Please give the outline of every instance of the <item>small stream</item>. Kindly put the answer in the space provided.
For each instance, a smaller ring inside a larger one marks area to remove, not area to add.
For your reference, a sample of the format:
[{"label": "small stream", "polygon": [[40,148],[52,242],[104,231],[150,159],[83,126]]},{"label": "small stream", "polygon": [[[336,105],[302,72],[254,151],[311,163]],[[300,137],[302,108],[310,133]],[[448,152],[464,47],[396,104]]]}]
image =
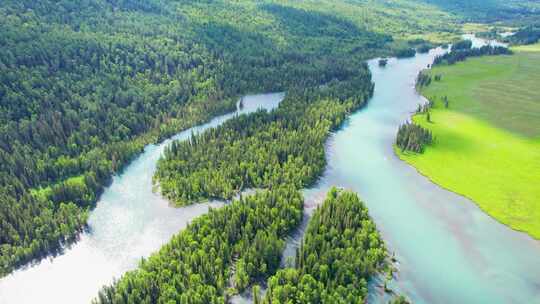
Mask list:
[{"label": "small stream", "polygon": [[125,272],[135,268],[142,257],[146,257],[157,250],[193,219],[208,212],[209,206],[218,207],[224,204],[220,202],[205,203],[179,208],[170,207],[166,200],[152,190],[152,177],[155,171],[157,162],[166,146],[173,140],[187,140],[193,132],[197,133],[219,125],[241,113],[249,113],[261,108],[270,110],[277,107],[285,95],[280,93],[248,96],[243,98],[243,108],[233,113],[217,117],[205,124],[188,129],[157,145],[148,145],[140,156],[129,164],[121,174],[113,177],[112,184],[106,188],[89,217],[89,231],[81,235],[80,240],[68,248],[60,255],[46,259],[34,265],[19,269],[0,280],[0,303],[5,304],[66,303],[64,304],[88,303],[96,296],[101,286],[112,283],[113,278],[118,278]]}]

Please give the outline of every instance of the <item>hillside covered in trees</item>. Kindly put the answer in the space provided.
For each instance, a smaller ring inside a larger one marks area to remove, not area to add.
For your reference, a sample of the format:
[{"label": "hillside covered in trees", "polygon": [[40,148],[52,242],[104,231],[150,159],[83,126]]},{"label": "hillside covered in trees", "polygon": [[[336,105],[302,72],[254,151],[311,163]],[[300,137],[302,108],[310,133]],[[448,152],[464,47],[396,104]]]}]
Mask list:
[{"label": "hillside covered in trees", "polygon": [[478,22],[492,22],[501,21],[520,24],[529,22],[535,19],[534,15],[540,13],[540,2],[532,0],[489,0],[423,0],[426,2],[437,6],[446,11],[448,11],[460,16],[462,20]]},{"label": "hillside covered in trees", "polygon": [[346,19],[315,12],[272,4],[261,5],[220,2],[216,3],[144,1],[91,1],[80,3],[44,1],[4,1],[0,7],[0,40],[3,46],[0,52],[0,273],[4,274],[16,266],[55,250],[63,242],[72,240],[84,227],[88,212],[113,173],[117,172],[147,144],[166,137],[180,130],[232,109],[238,96],[249,92],[282,91],[290,87],[325,83],[338,76],[341,58],[370,56],[392,40],[390,36],[369,32],[356,26]]}]

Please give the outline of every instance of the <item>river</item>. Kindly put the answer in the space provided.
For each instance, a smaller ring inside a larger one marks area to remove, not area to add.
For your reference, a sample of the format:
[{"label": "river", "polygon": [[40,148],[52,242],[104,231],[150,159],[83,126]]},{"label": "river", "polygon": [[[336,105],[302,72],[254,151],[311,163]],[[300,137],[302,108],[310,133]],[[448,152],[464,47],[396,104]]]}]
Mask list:
[{"label": "river", "polygon": [[[328,167],[316,187],[305,190],[306,203],[304,228],[316,206],[321,203],[329,187],[336,185],[356,191],[365,202],[391,252],[397,255],[399,273],[390,286],[397,292],[405,295],[416,303],[540,303],[540,243],[523,233],[515,231],[501,224],[483,212],[470,200],[438,187],[396,156],[392,148],[399,125],[408,120],[419,104],[427,101],[414,90],[417,73],[432,62],[435,56],[445,52],[440,48],[408,59],[390,59],[386,67],[378,67],[378,60],[368,61],[375,85],[375,92],[367,107],[351,116],[340,130],[331,136],[327,143],[326,152]],[[389,298],[376,281],[371,283],[369,303],[386,303]],[[303,228],[288,242],[285,256],[292,256],[303,233]],[[473,40],[473,47],[479,47],[486,44],[503,45],[496,42],[479,39],[465,34],[464,38]]]},{"label": "river", "polygon": [[[386,68],[379,67],[376,59],[369,62],[375,84],[375,92],[367,107],[351,115],[343,127],[329,138],[326,146],[327,168],[316,186],[304,191],[306,202],[304,228],[315,207],[320,204],[330,186],[336,185],[357,191],[367,205],[390,250],[397,255],[399,272],[390,287],[417,303],[540,303],[540,243],[523,233],[514,231],[496,221],[484,213],[471,201],[437,186],[394,155],[392,147],[398,126],[408,119],[419,103],[426,101],[416,93],[414,86],[417,73],[433,61],[434,56],[444,53],[441,48],[407,59],[390,59]],[[168,141],[159,145],[150,145],[107,189],[89,218],[90,232],[83,234],[80,241],[59,256],[30,267],[18,270],[0,281],[0,303],[84,303],[95,296],[99,287],[135,267],[138,260],[156,250],[191,219],[206,212],[209,204],[201,204],[177,209],[169,207],[166,201],[151,191],[151,179],[157,160]],[[284,95],[272,94],[246,97],[244,111],[251,111],[262,105],[268,109],[276,106]],[[371,283],[369,303],[383,303],[389,298],[375,282]],[[291,254],[304,233],[302,228],[288,241],[286,255]],[[193,130],[198,132],[221,123],[233,115],[227,115]],[[177,139],[186,139],[192,131],[188,130],[177,135]],[[474,45],[479,46],[486,42],[474,38]]]},{"label": "river", "polygon": [[102,285],[111,283],[114,277],[118,278],[125,272],[136,267],[140,260],[158,249],[193,219],[207,212],[210,205],[214,207],[222,206],[221,202],[204,203],[180,208],[171,207],[166,200],[152,190],[152,177],[156,168],[156,164],[164,149],[173,140],[187,140],[193,132],[196,133],[221,124],[239,113],[249,113],[261,108],[270,110],[278,106],[284,95],[280,93],[276,94],[253,95],[243,98],[243,108],[233,113],[217,117],[205,124],[188,129],[157,145],[148,145],[140,156],[130,163],[120,175],[114,176],[111,185],[107,187],[89,216],[89,231],[81,235],[80,240],[65,250],[62,254],[18,270],[0,280],[0,303],[5,304],[66,303],[64,304],[88,303],[96,296]]}]

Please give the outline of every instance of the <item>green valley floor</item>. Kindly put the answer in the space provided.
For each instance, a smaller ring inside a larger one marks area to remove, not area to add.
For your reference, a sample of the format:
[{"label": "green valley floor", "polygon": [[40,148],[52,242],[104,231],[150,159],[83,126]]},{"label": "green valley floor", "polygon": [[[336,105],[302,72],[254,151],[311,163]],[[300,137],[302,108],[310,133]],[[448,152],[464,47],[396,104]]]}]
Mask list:
[{"label": "green valley floor", "polygon": [[[427,121],[424,113],[413,116],[415,122],[431,130],[435,138],[434,142],[421,154],[397,151],[399,157],[441,186],[472,199],[483,210],[501,222],[517,230],[524,231],[536,239],[540,237],[540,44],[512,48],[515,54],[511,56],[491,56],[471,59],[451,66],[438,66],[429,71],[432,76],[441,75],[441,80],[421,89],[422,95],[435,102],[431,115],[431,123]],[[442,101],[444,95],[448,97],[449,107],[445,108]]]}]

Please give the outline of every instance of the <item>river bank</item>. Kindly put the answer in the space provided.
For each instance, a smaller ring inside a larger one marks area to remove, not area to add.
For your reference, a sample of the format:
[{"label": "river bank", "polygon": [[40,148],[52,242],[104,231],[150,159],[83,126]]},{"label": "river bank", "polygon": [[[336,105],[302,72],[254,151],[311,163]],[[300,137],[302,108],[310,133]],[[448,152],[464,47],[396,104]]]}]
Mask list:
[{"label": "river bank", "polygon": [[[533,45],[512,48],[514,54],[510,56],[488,56],[470,59],[464,62],[449,66],[443,65],[437,66],[426,74],[432,75],[441,75],[442,79],[420,89],[421,94],[433,101],[434,107],[430,112],[431,122],[427,123],[424,115],[419,114],[412,116],[415,122],[430,130],[437,140],[421,154],[398,152],[398,155],[436,183],[450,190],[470,198],[483,210],[497,220],[513,229],[525,232],[535,239],[540,239],[540,205],[538,201],[540,190],[537,186],[540,182],[540,109],[538,102],[540,95],[536,89],[539,73],[540,51]],[[441,100],[444,95],[449,101],[449,107],[445,109]]]}]

